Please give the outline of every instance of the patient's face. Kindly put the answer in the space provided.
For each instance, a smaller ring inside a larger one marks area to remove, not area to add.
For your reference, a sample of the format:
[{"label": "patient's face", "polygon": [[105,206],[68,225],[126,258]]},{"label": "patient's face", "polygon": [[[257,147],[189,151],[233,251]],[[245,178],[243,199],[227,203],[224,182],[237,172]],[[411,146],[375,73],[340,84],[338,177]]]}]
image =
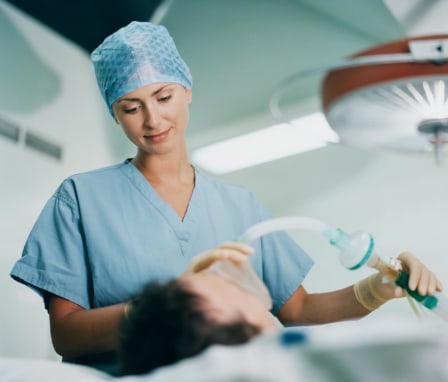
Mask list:
[{"label": "patient's face", "polygon": [[263,302],[256,296],[224,278],[212,273],[202,272],[182,277],[187,283],[189,289],[203,298],[205,302],[205,308],[209,316],[223,323],[229,323],[236,320],[244,319],[248,322],[257,327],[262,331],[276,330],[279,326],[278,323],[267,309]]}]

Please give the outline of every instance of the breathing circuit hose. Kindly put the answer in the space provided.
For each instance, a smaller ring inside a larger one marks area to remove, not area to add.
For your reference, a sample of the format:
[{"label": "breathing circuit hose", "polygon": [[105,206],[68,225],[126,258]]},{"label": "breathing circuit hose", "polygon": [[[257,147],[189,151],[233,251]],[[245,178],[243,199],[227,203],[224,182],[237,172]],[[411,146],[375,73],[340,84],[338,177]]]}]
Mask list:
[{"label": "breathing circuit hose", "polygon": [[260,237],[271,232],[294,229],[305,229],[321,233],[323,233],[331,229],[328,225],[317,219],[307,217],[293,216],[289,216],[287,217],[275,218],[262,221],[250,227],[237,241],[249,244]]}]

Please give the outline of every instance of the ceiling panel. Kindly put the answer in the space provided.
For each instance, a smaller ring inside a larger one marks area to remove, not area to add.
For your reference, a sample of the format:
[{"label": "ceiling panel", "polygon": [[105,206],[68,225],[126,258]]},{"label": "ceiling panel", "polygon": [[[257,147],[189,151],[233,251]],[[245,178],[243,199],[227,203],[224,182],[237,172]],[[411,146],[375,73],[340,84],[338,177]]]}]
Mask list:
[{"label": "ceiling panel", "polygon": [[117,29],[133,20],[146,21],[150,19],[154,12],[163,0],[65,0],[61,2],[56,2],[52,0],[41,0],[37,1],[23,0],[7,0],[8,2],[21,9],[90,53],[96,46],[100,44],[105,37]]}]

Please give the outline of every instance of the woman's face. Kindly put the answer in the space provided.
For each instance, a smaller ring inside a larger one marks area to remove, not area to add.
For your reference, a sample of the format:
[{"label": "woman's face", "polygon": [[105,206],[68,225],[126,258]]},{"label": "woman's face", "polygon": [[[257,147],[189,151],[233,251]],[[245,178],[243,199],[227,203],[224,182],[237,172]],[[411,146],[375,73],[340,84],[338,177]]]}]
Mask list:
[{"label": "woman's face", "polygon": [[126,94],[117,100],[112,106],[116,121],[120,124],[130,141],[136,145],[140,152],[148,154],[164,154],[169,153],[179,147],[185,147],[185,130],[187,126],[189,114],[188,107],[191,102],[192,96],[191,91],[178,84],[172,83],[157,83],[144,86]]},{"label": "woman's face", "polygon": [[235,284],[213,273],[200,272],[192,275],[184,276],[184,279],[187,283],[189,289],[203,298],[207,311],[207,315],[223,323],[230,323],[238,320],[243,319],[263,331],[278,330],[279,324],[273,317],[264,304],[259,298],[243,289]]}]

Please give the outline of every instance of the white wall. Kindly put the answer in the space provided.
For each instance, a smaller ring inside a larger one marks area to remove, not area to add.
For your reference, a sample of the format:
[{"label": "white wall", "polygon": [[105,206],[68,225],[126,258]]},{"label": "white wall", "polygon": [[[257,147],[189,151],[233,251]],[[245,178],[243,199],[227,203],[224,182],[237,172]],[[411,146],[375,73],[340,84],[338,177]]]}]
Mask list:
[{"label": "white wall", "polygon": [[21,127],[22,133],[27,130],[38,133],[50,141],[60,144],[63,148],[63,159],[59,161],[27,147],[21,141],[17,143],[0,136],[0,286],[2,305],[2,317],[0,321],[0,356],[56,357],[49,342],[48,316],[39,297],[34,292],[10,279],[9,274],[14,262],[20,257],[23,245],[31,227],[45,203],[63,178],[73,173],[109,164],[124,158],[126,154],[122,144],[116,144],[122,139],[120,130],[109,116],[97,89],[90,60],[87,54],[0,0],[0,117],[5,118]]}]

